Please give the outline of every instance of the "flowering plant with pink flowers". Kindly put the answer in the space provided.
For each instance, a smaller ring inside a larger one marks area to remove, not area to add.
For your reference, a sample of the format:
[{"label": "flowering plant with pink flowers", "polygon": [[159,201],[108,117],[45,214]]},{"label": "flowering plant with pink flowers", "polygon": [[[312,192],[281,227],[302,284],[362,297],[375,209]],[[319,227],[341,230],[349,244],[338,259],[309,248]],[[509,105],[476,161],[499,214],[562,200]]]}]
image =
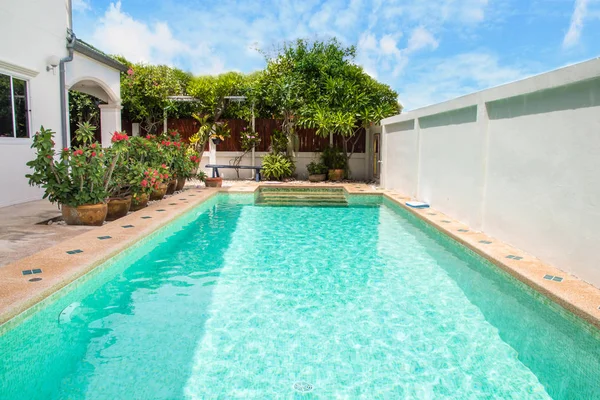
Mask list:
[{"label": "flowering plant with pink flowers", "polygon": [[241,143],[243,152],[247,152],[260,145],[261,139],[259,135],[251,129],[244,127],[241,132]]}]

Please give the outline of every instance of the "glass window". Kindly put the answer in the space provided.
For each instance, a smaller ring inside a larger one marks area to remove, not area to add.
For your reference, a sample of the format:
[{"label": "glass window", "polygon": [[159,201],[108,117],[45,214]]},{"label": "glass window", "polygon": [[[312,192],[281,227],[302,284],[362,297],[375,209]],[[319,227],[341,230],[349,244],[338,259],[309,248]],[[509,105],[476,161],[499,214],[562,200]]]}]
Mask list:
[{"label": "glass window", "polygon": [[29,138],[28,94],[27,91],[27,81],[22,80],[8,75],[0,74],[0,137]]},{"label": "glass window", "polygon": [[0,74],[0,137],[14,137],[13,126],[12,98],[11,91],[11,77],[9,76]]}]

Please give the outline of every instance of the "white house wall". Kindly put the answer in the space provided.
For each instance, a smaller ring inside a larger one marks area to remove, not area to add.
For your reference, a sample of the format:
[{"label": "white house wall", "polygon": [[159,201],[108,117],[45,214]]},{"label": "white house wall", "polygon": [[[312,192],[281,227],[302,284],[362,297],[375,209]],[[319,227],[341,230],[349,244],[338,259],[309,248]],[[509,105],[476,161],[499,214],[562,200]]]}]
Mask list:
[{"label": "white house wall", "polygon": [[[0,29],[0,71],[29,81],[30,131],[31,136],[42,126],[57,131],[56,140],[57,148],[63,148],[60,133],[59,68],[54,71],[46,71],[47,60],[52,56],[60,58],[67,56],[65,45],[67,21],[67,13],[64,0],[21,0],[0,2],[0,14],[2,18]],[[4,189],[0,193],[0,207],[41,198],[42,190],[28,186],[25,174],[29,171],[25,163],[33,158],[34,154],[30,147],[33,140],[17,138],[0,138],[0,183]]]},{"label": "white house wall", "polygon": [[386,188],[399,190],[420,200],[428,201],[432,206],[465,223],[524,250],[599,287],[600,283],[600,267],[597,249],[600,245],[600,80],[600,58],[389,118],[383,121],[384,138],[382,182]]}]

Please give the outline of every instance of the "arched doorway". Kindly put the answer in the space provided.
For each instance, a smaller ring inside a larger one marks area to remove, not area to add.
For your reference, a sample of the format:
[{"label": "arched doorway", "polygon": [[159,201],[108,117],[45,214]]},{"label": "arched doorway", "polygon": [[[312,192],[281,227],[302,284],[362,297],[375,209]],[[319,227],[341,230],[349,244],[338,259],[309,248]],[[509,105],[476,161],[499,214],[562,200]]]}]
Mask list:
[{"label": "arched doorway", "polygon": [[92,117],[95,117],[93,102],[99,110],[97,137],[104,148],[110,146],[111,142],[112,133],[121,130],[121,108],[120,99],[106,83],[94,77],[87,76],[79,78],[68,87],[70,93],[75,92],[83,93],[88,96],[77,96],[78,99],[84,99],[89,104],[85,107]]}]

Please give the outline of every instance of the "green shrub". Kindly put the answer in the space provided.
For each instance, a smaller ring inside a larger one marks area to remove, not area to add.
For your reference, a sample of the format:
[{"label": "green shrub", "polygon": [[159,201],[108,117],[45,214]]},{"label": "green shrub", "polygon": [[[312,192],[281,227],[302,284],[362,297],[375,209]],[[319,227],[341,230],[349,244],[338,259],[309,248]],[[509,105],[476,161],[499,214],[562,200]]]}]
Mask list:
[{"label": "green shrub", "polygon": [[320,162],[318,163],[313,161],[307,165],[307,169],[310,175],[316,175],[327,174],[329,168],[324,164]]},{"label": "green shrub", "polygon": [[335,147],[331,147],[328,146],[322,151],[321,156],[321,163],[327,166],[328,169],[346,169],[346,159],[344,155],[341,150]]},{"label": "green shrub", "polygon": [[271,135],[271,152],[275,154],[285,154],[287,151],[288,143],[288,139],[287,135],[283,132],[279,130],[275,129]]},{"label": "green shrub", "polygon": [[268,154],[263,158],[262,163],[262,172],[265,178],[269,180],[281,180],[285,178],[291,177],[295,169],[294,163],[287,157],[281,154]]}]

